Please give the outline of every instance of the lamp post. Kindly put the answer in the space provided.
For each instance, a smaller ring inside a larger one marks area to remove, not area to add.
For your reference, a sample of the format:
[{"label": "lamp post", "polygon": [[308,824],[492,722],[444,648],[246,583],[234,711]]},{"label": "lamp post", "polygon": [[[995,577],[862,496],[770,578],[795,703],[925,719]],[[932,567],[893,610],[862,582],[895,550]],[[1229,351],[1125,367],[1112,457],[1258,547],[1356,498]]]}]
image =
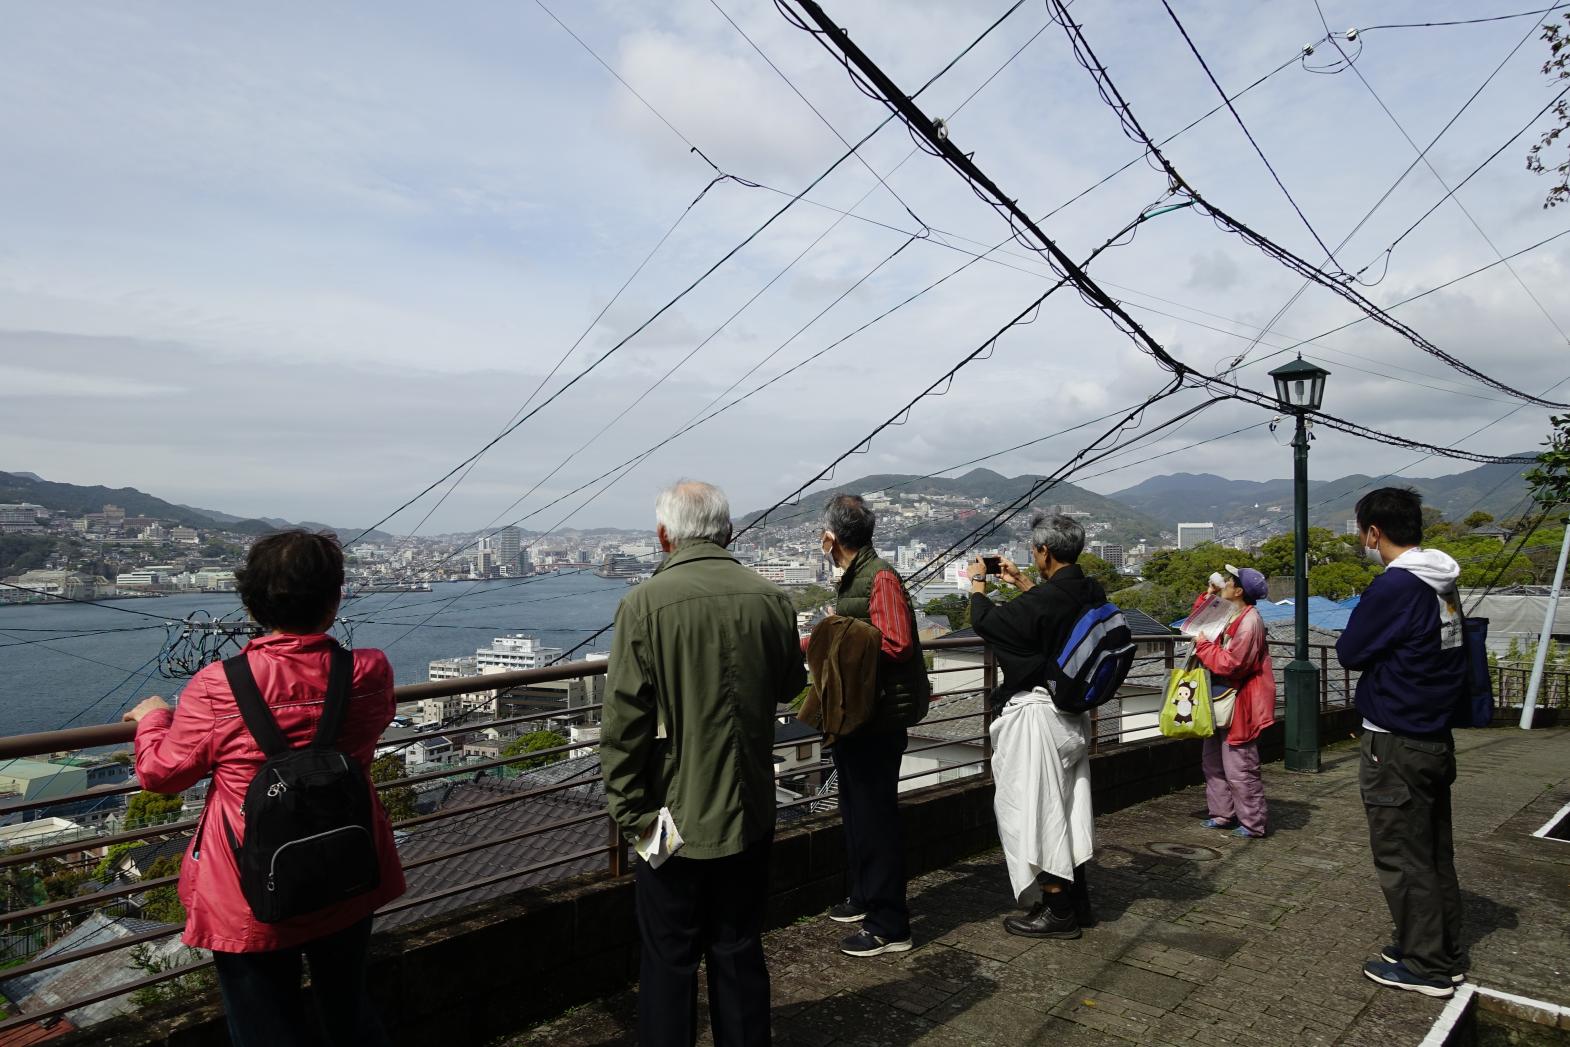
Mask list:
[{"label": "lamp post", "polygon": [[1309,445],[1306,421],[1307,413],[1321,407],[1325,380],[1329,372],[1299,358],[1270,372],[1281,409],[1295,417],[1294,454],[1294,503],[1295,647],[1294,658],[1284,670],[1286,706],[1285,741],[1285,765],[1288,770],[1316,773],[1320,770],[1318,733],[1319,721],[1319,670],[1308,658],[1308,515],[1307,462]]}]

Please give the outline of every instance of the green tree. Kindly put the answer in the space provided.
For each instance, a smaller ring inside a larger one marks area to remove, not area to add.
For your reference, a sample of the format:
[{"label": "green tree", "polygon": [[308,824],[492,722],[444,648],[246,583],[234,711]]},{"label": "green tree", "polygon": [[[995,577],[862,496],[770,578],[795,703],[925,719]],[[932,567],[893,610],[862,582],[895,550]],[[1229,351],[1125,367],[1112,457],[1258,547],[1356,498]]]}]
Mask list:
[{"label": "green tree", "polygon": [[1109,562],[1092,554],[1086,553],[1081,555],[1077,562],[1086,575],[1101,583],[1107,593],[1111,594],[1136,584],[1135,579],[1123,574]]},{"label": "green tree", "polygon": [[[519,736],[508,743],[501,751],[501,755],[505,757],[518,756],[523,754],[566,744],[568,739],[555,731],[541,730]],[[566,758],[564,753],[553,753],[506,764],[508,768],[515,771],[527,771],[553,763]]]},{"label": "green tree", "polygon": [[1222,569],[1227,562],[1239,567],[1256,567],[1255,558],[1240,550],[1213,544],[1209,544],[1190,550],[1169,549],[1158,551],[1147,560],[1142,573],[1144,578],[1155,585],[1186,594],[1179,616],[1187,613],[1195,597],[1208,586],[1209,574]]},{"label": "green tree", "polygon": [[970,613],[968,596],[956,593],[952,593],[939,598],[929,600],[923,608],[923,613],[930,617],[947,619],[950,630],[959,631],[968,628],[970,624]]},{"label": "green tree", "polygon": [[1493,522],[1495,518],[1492,514],[1482,510],[1476,510],[1466,516],[1463,520],[1464,527],[1468,530],[1475,530]]},{"label": "green tree", "polygon": [[[1570,415],[1551,417],[1552,429],[1548,439],[1544,441],[1545,450],[1538,455],[1536,466],[1524,475],[1535,501],[1547,510],[1570,502]],[[1561,75],[1570,76],[1561,63]]]},{"label": "green tree", "polygon": [[[395,823],[416,815],[416,795],[413,787],[403,786],[380,791],[381,801],[390,819]],[[375,760],[370,766],[369,771],[372,782],[378,784],[405,779],[407,775],[405,762],[399,754],[392,753]]]},{"label": "green tree", "polygon": [[[152,889],[141,895],[143,918],[161,923],[182,924],[186,921],[186,913],[179,899],[177,886],[172,884]],[[183,854],[173,854],[157,859],[143,873],[143,877],[148,880],[179,874],[183,860]]]},{"label": "green tree", "polygon": [[105,882],[114,875],[115,868],[131,849],[145,845],[145,841],[138,840],[111,845],[105,856],[98,865],[94,873],[94,878]]},{"label": "green tree", "polygon": [[1347,563],[1329,563],[1311,567],[1309,571],[1309,591],[1311,596],[1323,596],[1333,600],[1342,600],[1361,593],[1372,580],[1376,573],[1371,566]]},{"label": "green tree", "polygon": [[1113,593],[1110,600],[1121,607],[1142,611],[1164,625],[1185,617],[1189,614],[1198,591],[1174,586],[1148,582]]},{"label": "green tree", "polygon": [[179,819],[182,808],[181,796],[162,794],[144,790],[133,795],[127,805],[124,827],[128,829],[145,827],[169,823]]},{"label": "green tree", "polygon": [[[1555,165],[1545,164],[1544,155],[1570,127],[1570,102],[1562,97],[1552,105],[1553,118],[1551,125],[1529,151],[1526,163],[1528,170],[1537,174],[1552,173],[1558,177],[1547,193],[1543,207],[1551,208],[1570,199],[1570,157]],[[1553,22],[1544,25],[1541,36],[1548,46],[1549,56],[1542,67],[1542,73],[1554,80],[1570,79],[1570,15],[1566,15],[1567,27]]]},{"label": "green tree", "polygon": [[[134,990],[130,995],[132,1002],[139,1008],[181,1000],[212,990],[217,984],[215,971],[209,966],[185,975]],[[201,955],[195,950],[184,946],[168,957],[156,955],[149,944],[144,943],[131,947],[129,966],[143,976],[161,974],[198,963]]]},{"label": "green tree", "polygon": [[821,585],[809,585],[792,593],[791,597],[794,608],[797,612],[812,611],[833,601],[836,594],[831,590]]}]

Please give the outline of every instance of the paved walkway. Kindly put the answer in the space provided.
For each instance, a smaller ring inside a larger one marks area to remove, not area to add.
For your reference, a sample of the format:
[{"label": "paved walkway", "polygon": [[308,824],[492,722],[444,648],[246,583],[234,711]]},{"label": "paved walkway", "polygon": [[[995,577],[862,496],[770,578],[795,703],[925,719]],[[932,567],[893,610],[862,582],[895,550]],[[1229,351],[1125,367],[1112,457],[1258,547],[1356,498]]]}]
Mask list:
[{"label": "paved walkway", "polygon": [[[1098,850],[1090,881],[1101,923],[1075,942],[1034,941],[1006,935],[999,920],[1013,910],[1000,854],[994,850],[912,882],[915,950],[864,961],[842,957],[833,947],[845,929],[822,918],[771,932],[767,944],[773,981],[775,1042],[785,1047],[900,1045],[1348,1044],[1387,1047],[1419,1043],[1444,1002],[1376,987],[1359,970],[1388,939],[1390,923],[1372,871],[1356,780],[1357,744],[1343,741],[1326,751],[1322,775],[1306,776],[1266,767],[1273,833],[1259,842],[1202,829],[1203,791],[1191,789],[1098,819]],[[1455,835],[1473,977],[1481,985],[1570,1005],[1570,845],[1529,835],[1570,799],[1570,730],[1527,733],[1504,729],[1462,732]],[[513,1047],[632,1044],[636,998],[631,990],[572,1012],[505,1041]]]}]

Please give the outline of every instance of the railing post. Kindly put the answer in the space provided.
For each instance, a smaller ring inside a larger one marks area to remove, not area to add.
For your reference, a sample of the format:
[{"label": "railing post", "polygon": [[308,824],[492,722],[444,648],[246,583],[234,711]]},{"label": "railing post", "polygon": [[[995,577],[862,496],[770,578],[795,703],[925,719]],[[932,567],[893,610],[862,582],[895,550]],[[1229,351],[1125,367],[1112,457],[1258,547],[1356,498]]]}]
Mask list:
[{"label": "railing post", "polygon": [[1175,639],[1166,642],[1163,658],[1164,662],[1164,668],[1170,672],[1172,670],[1176,668],[1176,650],[1177,642]]},{"label": "railing post", "polygon": [[983,710],[984,734],[983,743],[984,753],[989,765],[992,755],[992,743],[990,733],[992,717],[991,695],[998,685],[997,673],[998,668],[991,646],[983,644]]},{"label": "railing post", "polygon": [[1320,707],[1322,712],[1328,708],[1329,687],[1328,682],[1328,647],[1322,645],[1319,650],[1320,672]]},{"label": "railing post", "polygon": [[628,871],[628,855],[627,846],[621,835],[618,825],[614,819],[607,816],[609,827],[609,873],[612,878],[625,875]]}]

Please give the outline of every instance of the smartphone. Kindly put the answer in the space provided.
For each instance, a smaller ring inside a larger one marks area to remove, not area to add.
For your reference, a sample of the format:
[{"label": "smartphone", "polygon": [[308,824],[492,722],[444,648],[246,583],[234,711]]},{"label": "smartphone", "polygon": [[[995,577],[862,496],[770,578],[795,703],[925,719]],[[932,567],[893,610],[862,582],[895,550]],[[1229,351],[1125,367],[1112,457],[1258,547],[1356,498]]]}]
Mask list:
[{"label": "smartphone", "polygon": [[995,555],[991,556],[983,556],[982,558],[986,572],[991,575],[998,575],[1001,571],[1001,556]]}]

